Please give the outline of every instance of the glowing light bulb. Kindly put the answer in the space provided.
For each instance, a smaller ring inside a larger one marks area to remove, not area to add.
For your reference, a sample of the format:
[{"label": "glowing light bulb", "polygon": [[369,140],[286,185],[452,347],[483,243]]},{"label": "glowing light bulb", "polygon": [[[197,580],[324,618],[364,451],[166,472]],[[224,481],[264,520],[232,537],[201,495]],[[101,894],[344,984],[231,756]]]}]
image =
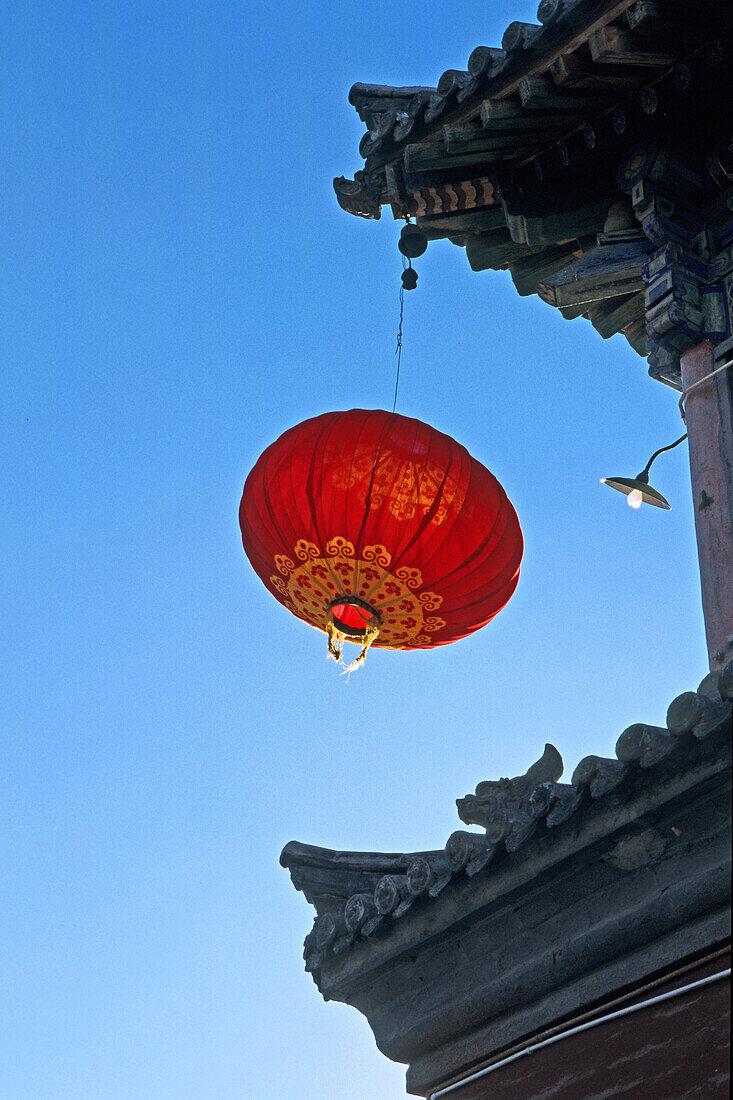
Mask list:
[{"label": "glowing light bulb", "polygon": [[634,509],[638,509],[642,506],[643,499],[641,491],[639,489],[635,489],[627,495],[627,504]]}]

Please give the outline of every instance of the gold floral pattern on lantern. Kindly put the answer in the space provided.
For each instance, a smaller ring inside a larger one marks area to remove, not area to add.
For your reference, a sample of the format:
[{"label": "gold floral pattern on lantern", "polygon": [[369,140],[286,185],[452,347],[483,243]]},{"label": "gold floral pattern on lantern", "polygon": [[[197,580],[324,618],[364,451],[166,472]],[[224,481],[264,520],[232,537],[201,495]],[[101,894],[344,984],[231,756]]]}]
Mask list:
[{"label": "gold floral pattern on lantern", "polygon": [[381,618],[376,646],[396,649],[433,644],[433,635],[445,627],[445,620],[431,613],[441,607],[442,597],[435,592],[422,590],[422,576],[418,568],[400,567],[390,573],[391,554],[380,544],[363,547],[358,558],[353,544],[341,536],[328,539],[324,550],[312,541],[301,539],[294,546],[293,557],[280,553],[273,558],[277,573],[268,578],[272,587],[288,609],[318,629],[327,632],[329,620],[329,606],[340,597],[357,597],[375,609]]},{"label": "gold floral pattern on lantern", "polygon": [[391,516],[402,524],[420,516],[431,514],[430,523],[437,526],[442,522],[453,504],[458,487],[456,479],[437,463],[420,458],[406,464],[388,448],[382,448],[376,465],[372,448],[362,451],[357,450],[350,466],[331,471],[334,487],[345,491],[352,482],[369,482],[368,508],[373,511],[382,508],[386,500]]}]

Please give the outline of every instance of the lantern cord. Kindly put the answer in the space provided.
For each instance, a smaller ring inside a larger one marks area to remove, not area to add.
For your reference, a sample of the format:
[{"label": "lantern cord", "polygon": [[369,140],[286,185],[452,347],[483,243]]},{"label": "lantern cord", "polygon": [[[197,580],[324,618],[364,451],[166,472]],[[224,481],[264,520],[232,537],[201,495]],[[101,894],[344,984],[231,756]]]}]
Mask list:
[{"label": "lantern cord", "polygon": [[[400,308],[398,333],[395,351],[397,358],[397,364],[393,406],[393,415],[396,409],[400,372],[402,348],[403,330],[404,296],[404,286],[401,286],[399,294]],[[407,266],[407,261],[403,256],[403,271]]]}]

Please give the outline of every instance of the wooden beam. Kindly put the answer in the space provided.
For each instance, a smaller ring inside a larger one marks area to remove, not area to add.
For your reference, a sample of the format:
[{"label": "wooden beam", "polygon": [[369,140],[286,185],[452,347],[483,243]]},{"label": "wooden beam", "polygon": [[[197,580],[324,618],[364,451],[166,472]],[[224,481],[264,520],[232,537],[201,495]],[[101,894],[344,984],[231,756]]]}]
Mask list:
[{"label": "wooden beam", "polygon": [[522,153],[534,146],[527,129],[495,132],[478,127],[457,127],[445,126],[443,132],[445,151],[451,156],[474,152],[507,153]]},{"label": "wooden beam", "polygon": [[624,327],[621,331],[633,349],[639,356],[644,357],[647,355],[647,344],[648,342],[644,316]]},{"label": "wooden beam", "polygon": [[[487,166],[500,163],[507,159],[507,151],[502,150],[491,152],[464,153],[451,155],[447,153],[443,144],[435,142],[430,144],[414,144],[406,146],[404,153],[404,161],[405,171],[409,173],[436,171],[471,166]],[[523,149],[512,149],[512,155],[521,155]]]},{"label": "wooden beam", "polygon": [[[555,59],[565,53],[573,51],[585,42],[592,31],[621,17],[635,0],[629,0],[597,0],[589,5],[588,21],[568,37],[562,30],[564,21],[559,20],[557,25],[550,25],[547,47],[533,53],[531,63],[527,69],[523,65],[519,72],[504,80],[499,75],[490,86],[491,99],[505,100],[516,93],[523,77],[544,74]],[[467,121],[475,116],[475,104],[467,100],[460,111],[450,110],[451,123],[457,124]],[[370,169],[378,169],[392,153],[379,152],[370,163]],[[441,131],[441,123],[436,121],[433,127],[428,126],[424,138],[428,141]],[[487,65],[486,74],[491,82],[491,66]],[[595,98],[589,106],[599,107]],[[476,74],[469,65],[472,76]],[[578,109],[585,109],[579,103]],[[481,46],[482,50],[490,48]]]},{"label": "wooden beam", "polygon": [[592,60],[586,48],[581,48],[573,53],[563,55],[554,62],[550,68],[550,73],[556,86],[563,91],[572,89],[606,91],[623,91],[637,86],[649,78],[643,70],[630,70],[626,68],[617,71],[610,66],[599,65]]},{"label": "wooden beam", "polygon": [[536,59],[522,77],[518,76],[507,82],[501,89],[498,95],[503,99],[517,91],[522,79],[527,76],[531,77],[544,73],[557,58],[565,53],[572,52],[588,40],[589,33],[614,21],[625,14],[625,12],[636,0],[617,0],[617,2],[606,5],[598,4],[598,15],[592,22],[581,27],[568,38],[564,38],[555,48],[546,52],[537,51]]},{"label": "wooden beam", "polygon": [[594,32],[589,41],[590,54],[594,62],[600,64],[623,65],[632,65],[645,68],[668,68],[676,59],[674,53],[661,51],[652,47],[645,39],[636,39],[630,31],[621,28],[605,26]]},{"label": "wooden beam", "polygon": [[404,211],[417,217],[431,217],[444,214],[491,208],[496,202],[494,182],[487,176],[458,180],[441,181],[427,175],[422,178],[424,182],[420,183],[421,177],[409,177],[406,181],[407,188],[403,205]]},{"label": "wooden beam", "polygon": [[[515,94],[523,77],[540,77],[559,56],[573,51],[583,44],[592,31],[617,19],[633,4],[635,0],[587,0],[586,22],[574,31],[561,19],[545,28],[542,37],[547,39],[546,45],[532,52],[530,64],[525,64],[511,66],[512,74],[502,79],[500,72],[492,78],[492,68],[503,69],[503,51],[493,51],[488,47],[476,47],[474,61],[469,60],[469,70],[472,76],[484,75],[488,78],[491,98],[504,101]],[[451,124],[459,124],[475,117],[476,109],[474,101],[470,98],[451,107],[449,113]],[[441,121],[429,112],[423,140],[433,140],[440,132]],[[380,167],[393,152],[380,150],[369,164],[370,170]],[[585,104],[574,96],[575,108],[580,111],[598,109],[597,97]],[[396,130],[396,140],[402,140]],[[532,109],[548,109],[543,106]]]},{"label": "wooden beam", "polygon": [[539,110],[563,112],[570,112],[580,116],[587,111],[598,111],[598,97],[587,97],[570,95],[558,91],[550,77],[544,75],[523,77],[519,84],[519,95],[522,106],[527,110]]},{"label": "wooden beam", "polygon": [[581,236],[593,235],[593,246],[596,242],[594,237],[603,227],[610,203],[609,197],[602,196],[597,199],[589,201],[585,205],[546,214],[534,214],[512,213],[511,206],[505,205],[507,224],[514,240],[518,243],[547,247],[563,241],[577,238]]},{"label": "wooden beam", "polygon": [[475,210],[416,218],[418,227],[424,231],[429,238],[432,234],[435,238],[448,236],[455,234],[474,234],[487,233],[497,230],[506,230],[506,225],[503,208],[498,206]]},{"label": "wooden beam", "polygon": [[473,271],[491,270],[498,270],[509,264],[532,255],[539,255],[547,250],[543,247],[533,249],[526,245],[513,242],[507,230],[499,230],[481,234],[468,240],[466,244],[466,252],[469,263]]},{"label": "wooden beam", "polygon": [[[703,610],[711,670],[722,668],[733,655],[733,461],[733,380],[729,368],[695,388],[686,399],[685,406],[695,521],[701,582]],[[717,366],[710,341],[705,341],[684,352],[680,358],[683,392],[715,370]]]},{"label": "wooden beam", "polygon": [[481,105],[479,117],[484,128],[494,133],[504,131],[540,134],[544,131],[565,130],[573,124],[573,116],[567,112],[547,113],[540,111],[528,111],[517,103],[486,99]]},{"label": "wooden beam", "polygon": [[598,246],[538,286],[538,293],[542,299],[557,307],[596,301],[643,291],[642,266],[654,250],[650,242],[635,242],[627,244]]},{"label": "wooden beam", "polygon": [[587,313],[592,325],[603,339],[608,339],[636,320],[644,318],[644,299],[643,292],[617,298],[611,298],[606,301],[589,307]]},{"label": "wooden beam", "polygon": [[536,292],[538,285],[544,280],[567,265],[574,257],[573,243],[577,249],[578,241],[561,246],[542,250],[540,254],[521,259],[511,264],[510,271],[518,293],[522,296],[527,296]]},{"label": "wooden beam", "polygon": [[578,306],[566,307],[560,307],[559,311],[565,320],[572,320],[584,315],[588,308],[584,305],[576,305]]}]

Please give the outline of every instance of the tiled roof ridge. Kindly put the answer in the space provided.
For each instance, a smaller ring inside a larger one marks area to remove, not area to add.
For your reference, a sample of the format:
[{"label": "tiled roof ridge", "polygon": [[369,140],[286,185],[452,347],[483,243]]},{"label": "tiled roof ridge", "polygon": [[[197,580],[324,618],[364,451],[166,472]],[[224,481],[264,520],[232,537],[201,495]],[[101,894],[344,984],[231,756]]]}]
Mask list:
[{"label": "tiled roof ridge", "polygon": [[[673,33],[682,34],[690,53],[701,47],[700,15],[710,4],[703,0],[697,9],[690,0],[681,0],[670,8],[656,0],[542,0],[537,11],[538,25],[513,20],[505,30],[500,47],[477,46],[469,54],[466,70],[448,69],[442,73],[435,87],[418,86],[404,87],[357,82],[350,88],[349,99],[367,128],[359,147],[368,173],[398,156],[407,142],[435,141],[441,138],[444,125],[456,126],[474,117],[483,100],[510,103],[509,97],[518,95],[521,105],[564,113],[569,124],[575,120],[570,108],[581,114],[603,105],[610,107],[630,89],[656,82],[665,69],[673,69],[680,59],[667,54]],[[625,74],[599,73],[594,81],[589,74],[565,70],[567,56],[588,45],[603,67],[608,52],[628,50]],[[655,48],[649,45],[651,33],[661,37]],[[341,177],[334,181],[339,196]],[[488,121],[483,120],[484,130],[492,130]],[[731,21],[722,17],[721,29]],[[538,96],[548,100],[545,104],[536,101]]]},{"label": "tiled roof ridge", "polygon": [[557,55],[575,48],[588,28],[601,26],[621,17],[635,4],[637,0],[541,0],[537,13],[538,25],[513,20],[505,30],[500,47],[476,46],[469,56],[466,70],[447,69],[440,77],[436,87],[408,87],[355,83],[349,92],[349,100],[368,127],[360,145],[361,156],[373,158],[378,151],[393,157],[404,142],[428,139],[433,128],[439,130],[445,121],[457,122],[474,111],[477,101],[488,96],[503,98],[519,89],[522,80],[537,73],[544,73]]},{"label": "tiled roof ridge", "polygon": [[671,756],[680,745],[695,746],[711,735],[730,730],[733,694],[733,660],[721,671],[708,673],[696,690],[677,695],[668,708],[665,728],[639,723],[629,726],[617,740],[616,759],[587,756],[576,766],[569,784],[558,782],[563,766],[559,752],[549,743],[540,759],[522,776],[478,783],[475,793],[457,800],[458,814],[465,825],[481,825],[483,833],[458,830],[450,835],[443,850],[408,853],[341,852],[294,842],[285,845],[279,860],[290,872],[293,883],[316,908],[317,916],[304,944],[305,967],[318,981],[323,964],[351,947],[356,942],[386,932],[417,903],[430,902],[458,877],[472,878],[485,870],[497,857],[515,854],[539,829],[551,830],[572,818],[583,808],[622,788],[627,777],[656,768]]}]

